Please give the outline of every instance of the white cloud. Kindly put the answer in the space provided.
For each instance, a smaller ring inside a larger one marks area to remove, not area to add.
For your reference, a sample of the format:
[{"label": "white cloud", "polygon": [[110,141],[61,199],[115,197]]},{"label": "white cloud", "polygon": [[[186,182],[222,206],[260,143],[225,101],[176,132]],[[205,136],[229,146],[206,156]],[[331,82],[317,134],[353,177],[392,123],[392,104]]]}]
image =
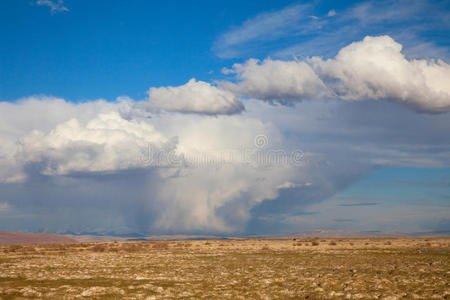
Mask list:
[{"label": "white cloud", "polygon": [[355,42],[341,49],[334,59],[323,60],[314,56],[310,61],[322,79],[329,79],[328,86],[333,89],[338,97],[345,100],[384,99],[406,104],[423,111],[432,112],[441,112],[450,110],[450,65],[440,60],[408,60],[401,52],[403,46],[388,36],[368,37],[359,42]]},{"label": "white cloud", "polygon": [[279,189],[291,189],[300,187],[304,187],[311,186],[312,184],[311,182],[301,183],[303,184],[298,183],[294,183],[288,181],[276,187]]},{"label": "white cloud", "polygon": [[52,14],[53,14],[57,12],[69,11],[69,9],[65,6],[64,5],[64,0],[57,0],[57,2],[56,2],[49,0],[39,0],[35,3],[38,5],[42,6],[42,5],[50,7],[51,13]]},{"label": "white cloud", "polygon": [[234,92],[247,96],[272,102],[277,102],[285,104],[295,103],[304,99],[321,98],[326,94],[326,87],[310,66],[306,63],[302,61],[283,61],[267,59],[261,62],[254,59],[250,59],[244,64],[233,64],[233,71],[239,80],[238,84],[233,84],[229,82],[222,82],[221,85],[225,88],[229,89]]},{"label": "white cloud", "polygon": [[[360,2],[341,10],[337,13],[331,6],[324,15],[321,4],[320,11],[313,5],[295,6],[288,6],[278,11],[262,13],[245,21],[239,26],[233,27],[219,37],[214,44],[213,49],[218,56],[224,58],[232,58],[269,57],[285,59],[289,59],[294,56],[305,57],[316,55],[328,57],[334,56],[341,47],[367,35],[377,35],[388,34],[409,48],[422,44],[426,46],[422,51],[414,54],[421,58],[442,57],[437,55],[444,54],[445,59],[450,58],[450,52],[442,33],[450,29],[450,21],[445,1],[411,1],[381,0],[376,2],[372,1]],[[276,22],[268,22],[272,18],[280,21]]]},{"label": "white cloud", "polygon": [[209,115],[230,114],[240,113],[244,110],[244,106],[238,98],[229,91],[218,88],[208,83],[192,79],[184,85],[176,87],[168,87],[150,88],[149,93],[149,101],[141,106],[148,110],[153,111],[162,110],[170,112],[190,113],[205,114]]},{"label": "white cloud", "polygon": [[233,71],[237,74],[238,84],[223,82],[222,86],[245,96],[288,105],[305,99],[334,97],[344,100],[375,100],[382,99],[405,104],[418,110],[426,112],[442,112],[450,110],[450,66],[441,60],[408,60],[401,52],[402,46],[388,36],[368,37],[359,42],[355,42],[341,49],[335,58],[326,60],[319,57],[313,57],[304,61],[283,61],[267,59],[260,63],[256,60],[250,59],[244,64],[234,64]]},{"label": "white cloud", "polygon": [[[5,125],[0,132],[5,147],[0,148],[0,161],[6,168],[2,168],[2,184],[13,181],[17,183],[35,180],[36,174],[58,178],[63,175],[72,183],[86,176],[98,178],[107,174],[120,174],[124,172],[151,174],[151,180],[141,189],[148,189],[145,202],[143,206],[148,208],[147,214],[155,214],[147,226],[157,230],[175,231],[180,230],[188,231],[201,230],[205,231],[228,232],[241,228],[250,217],[249,209],[266,199],[276,198],[278,192],[277,186],[293,177],[293,169],[287,165],[274,168],[259,168],[243,155],[255,151],[254,137],[259,134],[270,136],[272,145],[280,145],[281,136],[276,128],[256,118],[248,118],[241,115],[209,117],[184,114],[156,114],[148,117],[123,118],[119,112],[130,107],[129,99],[114,103],[99,101],[75,104],[52,98],[30,98],[14,103],[0,103],[0,114]],[[161,160],[145,160],[145,152],[150,144],[152,150]],[[176,159],[173,164],[163,156],[172,154]],[[209,164],[210,159],[216,159],[217,163]],[[130,206],[138,205],[131,200]],[[133,185],[127,181],[126,186]]]},{"label": "white cloud", "polygon": [[[444,61],[412,60],[403,55],[401,45],[388,37],[370,37],[345,47],[347,42],[360,39],[368,24],[397,24],[420,12],[437,17],[435,24],[448,28],[448,19],[441,18],[446,11],[432,10],[422,2],[407,3],[412,9],[385,9],[392,1],[360,4],[353,9],[314,16],[310,6],[293,5],[278,11],[260,14],[223,34],[213,46],[219,57],[238,57],[244,52],[251,53],[264,42],[288,45],[287,39],[294,37],[295,42],[306,41],[320,32],[320,42],[309,43],[311,53],[343,47],[337,56],[328,60],[317,57],[306,60],[249,60],[223,72],[236,75],[237,83],[223,82],[217,86],[193,79],[181,86],[149,89],[149,101],[144,103],[123,97],[112,103],[100,100],[77,104],[49,97],[32,97],[12,103],[0,102],[0,190],[14,206],[37,214],[48,209],[50,217],[56,210],[62,214],[54,218],[40,222],[58,230],[69,222],[84,229],[117,226],[133,230],[161,230],[165,232],[220,232],[243,231],[256,206],[268,200],[285,201],[278,209],[294,223],[308,223],[309,217],[295,217],[296,210],[312,202],[320,202],[376,166],[439,167],[450,165],[450,144],[442,137],[449,133],[449,114],[430,115],[402,109],[397,103],[408,105],[423,111],[440,112],[449,110],[449,66]],[[282,164],[274,166],[260,165],[246,154],[255,154],[255,136],[268,136],[270,150],[302,149],[306,157],[300,166]],[[177,164],[159,160],[144,160],[148,145],[158,155],[174,154]],[[246,100],[247,112],[236,94],[287,105],[311,98],[297,107],[274,106],[252,99]],[[61,1],[38,0],[36,4],[49,6],[52,13],[68,10]],[[414,52],[429,53],[434,49],[432,42],[417,46]],[[309,55],[303,45],[286,54],[290,59],[294,53],[302,57]],[[8,203],[0,203],[0,211],[10,208]],[[345,101],[322,101],[335,96]],[[79,218],[78,211],[86,210],[85,219]],[[109,210],[113,205],[119,211],[112,215]],[[390,101],[361,101],[370,99],[382,99]]]},{"label": "white cloud", "polygon": [[238,230],[243,227],[250,217],[250,209],[265,199],[273,199],[278,195],[277,186],[294,176],[295,170],[292,166],[286,165],[270,168],[265,168],[255,164],[246,155],[252,154],[256,149],[254,142],[255,136],[262,134],[270,136],[273,147],[282,147],[282,137],[277,128],[256,118],[241,115],[225,116],[219,116],[215,118],[207,118],[196,115],[175,115],[156,115],[152,117],[152,122],[157,129],[164,132],[168,136],[176,135],[178,139],[176,154],[187,159],[185,167],[177,168],[177,176],[166,176],[153,186],[156,201],[160,210],[155,221],[155,226],[170,231],[175,231],[180,228],[190,231],[207,230],[226,232]]},{"label": "white cloud", "polygon": [[238,164],[230,164],[219,167],[210,167],[198,168],[189,170],[186,176],[172,177],[158,185],[156,198],[164,209],[160,211],[156,221],[157,227],[169,230],[175,230],[181,228],[188,231],[205,230],[228,232],[236,231],[244,227],[250,216],[250,209],[264,200],[276,198],[278,194],[277,187],[281,182],[293,176],[293,170],[286,168],[260,169]]},{"label": "white cloud", "polygon": [[148,124],[140,121],[128,120],[123,119],[117,112],[101,114],[84,125],[74,118],[57,126],[48,133],[35,130],[19,139],[19,146],[16,159],[24,164],[36,163],[43,174],[48,175],[64,175],[79,172],[95,172],[114,171],[145,166],[145,162],[142,158],[142,153],[149,145],[160,148],[171,143],[170,141]]},{"label": "white cloud", "polygon": [[16,161],[16,156],[18,148],[17,140],[35,129],[44,132],[49,132],[59,124],[67,121],[75,117],[82,123],[87,122],[102,113],[106,113],[117,108],[118,103],[109,103],[102,100],[92,101],[77,104],[65,101],[62,99],[50,97],[28,97],[12,103],[8,102],[0,102],[0,137],[1,141],[0,146],[0,182],[14,182],[26,179],[21,164]]},{"label": "white cloud", "polygon": [[[14,209],[18,214],[27,209],[33,214],[42,213],[40,224],[59,230],[67,217],[73,226],[85,230],[111,230],[107,224],[116,224],[136,230],[159,232],[221,232],[242,231],[252,216],[254,208],[270,199],[288,202],[281,206],[290,208],[279,213],[294,214],[297,208],[311,201],[320,201],[382,161],[382,165],[433,166],[445,166],[449,164],[449,145],[442,138],[450,127],[445,114],[435,115],[417,114],[388,102],[322,101],[307,101],[296,107],[272,106],[257,100],[247,100],[247,111],[241,114],[211,117],[193,114],[153,114],[149,117],[122,118],[119,111],[136,103],[130,99],[112,103],[99,100],[78,104],[52,98],[30,98],[13,103],[0,102],[0,170],[2,195],[15,204]],[[305,161],[301,166],[285,164],[270,166],[258,164],[242,154],[255,153],[255,137],[261,135],[269,137],[268,150],[304,149]],[[181,164],[171,165],[139,160],[141,147],[146,148],[150,142],[153,149],[163,154],[172,151]],[[53,212],[55,207],[66,215],[55,218],[46,218],[45,211]],[[112,215],[114,220],[104,223],[105,228],[101,229],[97,217]],[[16,140],[21,140],[24,147],[17,149]],[[216,163],[208,164],[209,159],[218,159]],[[280,194],[289,199],[281,200],[277,198]],[[77,219],[71,215],[77,209]],[[27,219],[30,224],[37,224],[31,219]]]},{"label": "white cloud", "polygon": [[277,39],[299,31],[304,29],[305,26],[300,24],[300,20],[308,18],[307,10],[308,12],[310,7],[307,5],[293,5],[277,11],[262,13],[245,21],[241,26],[234,28],[224,33],[214,44],[213,49],[219,57],[228,58],[238,56],[241,49],[250,43],[260,41],[268,41]]}]

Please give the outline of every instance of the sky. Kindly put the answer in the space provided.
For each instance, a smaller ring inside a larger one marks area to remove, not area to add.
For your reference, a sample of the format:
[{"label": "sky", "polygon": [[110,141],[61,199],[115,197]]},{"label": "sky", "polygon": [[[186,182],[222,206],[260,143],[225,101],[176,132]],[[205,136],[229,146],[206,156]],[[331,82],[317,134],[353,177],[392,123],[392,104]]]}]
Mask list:
[{"label": "sky", "polygon": [[169,3],[146,1],[28,0],[2,0],[0,9],[0,230],[63,233],[125,234],[266,234],[321,230],[350,230],[415,232],[450,231],[450,1],[176,1]]}]

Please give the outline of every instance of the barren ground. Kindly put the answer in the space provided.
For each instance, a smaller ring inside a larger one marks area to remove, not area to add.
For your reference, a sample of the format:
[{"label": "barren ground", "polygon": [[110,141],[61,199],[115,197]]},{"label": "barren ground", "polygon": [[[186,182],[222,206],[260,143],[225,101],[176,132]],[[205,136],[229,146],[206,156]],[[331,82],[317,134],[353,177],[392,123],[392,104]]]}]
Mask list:
[{"label": "barren ground", "polygon": [[342,298],[347,299],[450,298],[450,238],[375,238],[337,239],[260,240],[239,240],[87,243],[0,246],[0,299],[27,299],[31,298],[52,299],[94,298],[99,299],[171,299],[175,298],[192,299],[202,298],[221,299],[317,299]]}]

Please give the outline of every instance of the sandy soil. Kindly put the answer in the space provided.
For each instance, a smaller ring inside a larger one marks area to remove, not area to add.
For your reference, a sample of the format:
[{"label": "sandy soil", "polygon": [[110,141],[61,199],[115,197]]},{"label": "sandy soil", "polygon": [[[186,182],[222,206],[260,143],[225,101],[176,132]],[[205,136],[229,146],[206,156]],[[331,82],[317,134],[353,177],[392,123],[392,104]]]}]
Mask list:
[{"label": "sandy soil", "polygon": [[0,299],[27,299],[31,298],[50,299],[196,299],[200,298],[221,299],[409,299],[450,298],[450,238],[372,238],[336,239],[237,240],[86,243],[0,246]]}]

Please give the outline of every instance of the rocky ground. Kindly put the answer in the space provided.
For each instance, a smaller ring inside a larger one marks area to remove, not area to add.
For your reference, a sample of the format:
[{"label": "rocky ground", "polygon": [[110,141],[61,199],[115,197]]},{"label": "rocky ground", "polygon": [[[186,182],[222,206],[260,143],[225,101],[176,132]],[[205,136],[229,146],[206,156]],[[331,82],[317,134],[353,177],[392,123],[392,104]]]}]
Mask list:
[{"label": "rocky ground", "polygon": [[450,238],[396,238],[318,239],[279,240],[225,240],[203,241],[81,243],[33,245],[12,245],[0,247],[0,299],[27,299],[31,298],[50,299],[172,299],[176,298],[191,299],[205,298],[222,299],[395,299],[403,298],[412,299],[450,299]]}]

